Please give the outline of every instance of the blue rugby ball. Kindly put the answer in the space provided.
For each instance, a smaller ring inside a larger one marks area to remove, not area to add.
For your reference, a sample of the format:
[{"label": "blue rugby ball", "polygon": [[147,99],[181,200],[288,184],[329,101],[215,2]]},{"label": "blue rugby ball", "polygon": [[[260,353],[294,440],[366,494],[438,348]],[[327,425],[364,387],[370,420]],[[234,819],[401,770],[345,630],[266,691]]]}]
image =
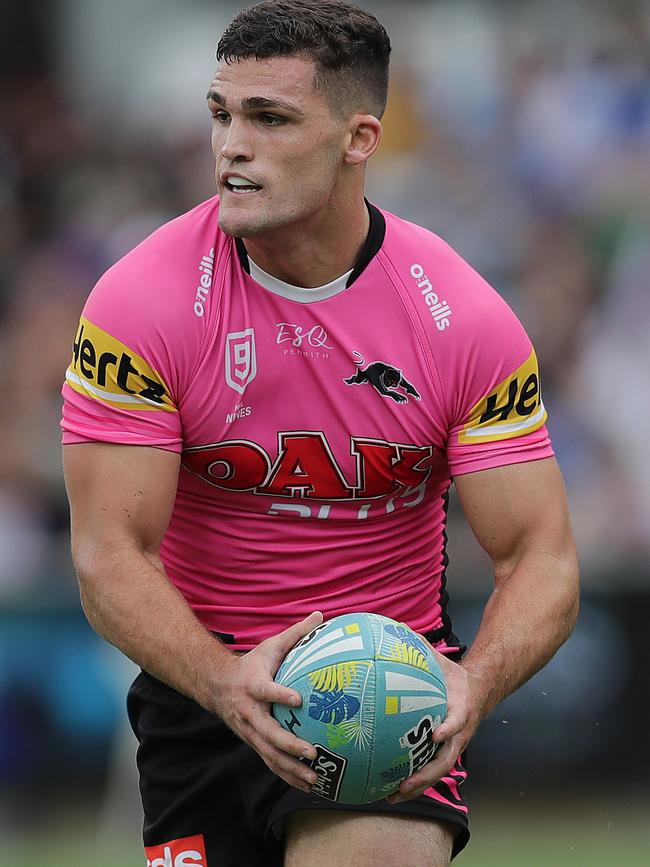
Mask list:
[{"label": "blue rugby ball", "polygon": [[325,799],[348,804],[363,804],[381,800],[396,790],[402,781],[432,759],[437,746],[432,739],[433,732],[447,714],[447,694],[442,672],[429,646],[408,626],[377,614],[357,613],[339,616],[322,624],[298,642],[285,658],[275,677],[276,682],[295,690],[302,695],[302,704],[298,709],[274,703],[271,712],[282,726],[317,747],[317,757],[311,764],[319,778],[312,791]]}]

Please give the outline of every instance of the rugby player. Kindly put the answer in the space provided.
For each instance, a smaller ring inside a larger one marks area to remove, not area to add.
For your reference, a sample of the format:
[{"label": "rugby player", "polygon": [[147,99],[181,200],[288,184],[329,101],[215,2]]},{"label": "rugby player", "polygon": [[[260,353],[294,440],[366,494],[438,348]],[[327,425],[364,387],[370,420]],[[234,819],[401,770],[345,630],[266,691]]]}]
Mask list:
[{"label": "rugby player", "polygon": [[[446,865],[469,839],[462,753],[483,717],[547,661],[571,632],[578,604],[577,568],[563,484],[547,432],[535,353],[522,326],[498,294],[442,240],[364,199],[365,164],[379,147],[388,83],[389,37],[375,17],[345,2],[267,0],[238,14],[221,37],[209,97],[217,195],[155,232],[102,276],[84,307],[64,388],[64,460],[72,517],[72,548],[85,612],[92,627],[142,667],[127,697],[130,720],[139,741],[138,760],[145,817],[144,841],[148,865],[364,867],[384,863],[413,867]],[[312,795],[314,747],[274,722],[269,703],[297,704],[298,694],[272,681],[287,650],[326,618],[353,611],[374,611],[408,623],[436,647],[449,689],[449,713],[436,732],[439,752],[392,796],[376,804],[348,807]],[[478,633],[466,656],[449,623],[445,585],[445,516],[452,479],[473,532],[494,563],[495,584]],[[163,124],[173,109],[162,97],[159,108]]]}]

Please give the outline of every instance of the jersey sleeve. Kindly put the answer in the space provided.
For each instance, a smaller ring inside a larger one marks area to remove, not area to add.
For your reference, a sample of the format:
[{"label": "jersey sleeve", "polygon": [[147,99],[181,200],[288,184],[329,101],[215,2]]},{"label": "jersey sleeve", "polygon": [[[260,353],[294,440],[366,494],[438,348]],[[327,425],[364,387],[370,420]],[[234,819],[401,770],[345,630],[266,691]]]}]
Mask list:
[{"label": "jersey sleeve", "polygon": [[64,444],[98,441],[124,444],[153,446],[177,452],[181,450],[182,434],[179,404],[184,362],[182,324],[177,321],[173,331],[170,299],[157,284],[155,291],[140,269],[122,260],[105,274],[95,287],[84,307],[74,340],[71,362],[66,372],[62,393],[64,399],[62,423]]},{"label": "jersey sleeve", "polygon": [[546,424],[547,413],[542,400],[540,377],[536,355],[528,335],[510,307],[472,268],[450,250],[447,268],[450,283],[446,292],[454,311],[450,327],[439,335],[438,345],[445,339],[448,351],[439,353],[440,374],[447,407],[447,458],[452,476],[517,463],[550,457],[554,454]]}]

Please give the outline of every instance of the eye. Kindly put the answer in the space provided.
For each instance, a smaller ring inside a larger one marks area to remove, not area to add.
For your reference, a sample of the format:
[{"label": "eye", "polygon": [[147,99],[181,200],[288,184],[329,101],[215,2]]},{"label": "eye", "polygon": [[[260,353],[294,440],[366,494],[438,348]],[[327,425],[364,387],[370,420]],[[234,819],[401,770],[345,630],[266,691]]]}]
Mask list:
[{"label": "eye", "polygon": [[260,119],[263,124],[267,126],[278,126],[282,125],[286,123],[286,119],[280,116],[268,113],[260,114]]},{"label": "eye", "polygon": [[227,111],[221,110],[212,110],[212,116],[217,122],[221,124],[225,124],[229,119],[229,115]]}]

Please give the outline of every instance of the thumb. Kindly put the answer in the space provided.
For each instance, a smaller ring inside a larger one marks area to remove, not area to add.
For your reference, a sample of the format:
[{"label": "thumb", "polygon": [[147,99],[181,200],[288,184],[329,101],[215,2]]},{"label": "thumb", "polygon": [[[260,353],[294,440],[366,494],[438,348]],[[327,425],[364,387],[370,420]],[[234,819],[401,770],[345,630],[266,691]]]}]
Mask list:
[{"label": "thumb", "polygon": [[294,647],[296,643],[323,622],[323,614],[318,611],[312,613],[307,617],[278,634],[268,639],[263,643],[267,652],[269,652],[273,668],[273,674],[277,671],[284,658],[290,650]]}]

